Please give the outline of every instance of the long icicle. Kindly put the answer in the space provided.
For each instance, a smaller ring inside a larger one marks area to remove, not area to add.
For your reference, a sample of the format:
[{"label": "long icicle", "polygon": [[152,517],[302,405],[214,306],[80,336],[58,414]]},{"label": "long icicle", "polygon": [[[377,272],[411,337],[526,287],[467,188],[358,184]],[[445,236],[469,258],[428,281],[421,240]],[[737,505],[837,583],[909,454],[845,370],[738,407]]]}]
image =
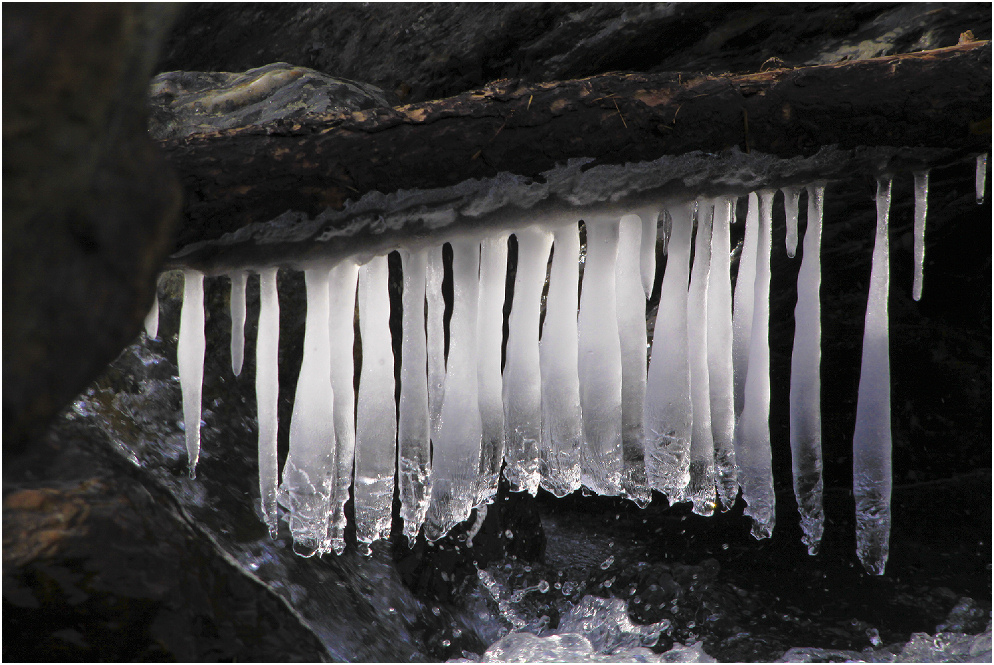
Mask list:
[{"label": "long icicle", "polygon": [[444,300],[442,292],[442,285],[444,277],[443,244],[428,250],[426,274],[426,294],[427,310],[426,329],[428,364],[427,369],[429,406],[431,433],[433,438],[437,436],[441,423],[441,411],[444,395],[445,362]]},{"label": "long icicle", "polygon": [[248,275],[246,271],[239,271],[231,275],[230,305],[231,321],[231,345],[230,343],[232,370],[234,375],[239,376],[242,369],[244,357],[244,331],[246,316],[246,288]]},{"label": "long icicle", "polygon": [[272,538],[276,539],[278,530],[277,487],[278,466],[277,449],[278,415],[277,411],[279,388],[278,365],[278,353],[280,313],[277,286],[277,268],[269,268],[260,271],[260,309],[256,347],[256,391],[258,422],[258,459],[261,511]]},{"label": "long icicle", "polygon": [[427,381],[427,352],[425,332],[425,280],[427,260],[427,250],[402,251],[403,293],[402,299],[403,327],[398,428],[398,479],[401,504],[401,517],[404,523],[404,533],[412,547],[424,522],[430,494],[431,449]]},{"label": "long icicle", "polygon": [[734,212],[735,198],[719,198],[715,204],[712,232],[711,267],[708,283],[707,322],[708,369],[712,426],[717,487],[717,494],[723,510],[728,510],[735,502],[738,492],[738,484],[734,445],[734,428],[735,424],[733,386],[732,341],[732,304],[730,270],[730,225]]},{"label": "long icicle", "polygon": [[478,350],[478,383],[482,432],[479,486],[476,499],[476,505],[492,502],[496,494],[504,455],[504,414],[502,400],[502,377],[501,370],[503,331],[503,310],[508,259],[508,233],[501,233],[493,237],[483,240],[481,244],[477,338]]},{"label": "long icicle", "polygon": [[754,289],[752,327],[743,409],[736,427],[736,459],[739,466],[739,480],[747,506],[744,513],[752,518],[752,535],[758,539],[771,537],[775,522],[775,496],[773,486],[769,420],[770,408],[769,304],[772,209],[774,190],[759,191],[758,217],[759,221]]},{"label": "long icicle", "polygon": [[857,555],[865,569],[872,574],[882,575],[888,558],[891,517],[891,418],[888,309],[889,281],[889,213],[891,194],[891,178],[879,179],[876,201],[877,220],[865,324],[853,446],[853,490],[856,503]]},{"label": "long icicle", "polygon": [[978,205],[982,204],[984,200],[986,181],[986,170],[988,158],[987,152],[977,155],[976,160],[975,190],[976,194],[976,201]]},{"label": "long icicle", "polygon": [[784,204],[786,224],[786,231],[785,242],[787,255],[791,258],[795,258],[798,241],[798,215],[800,188],[794,187],[784,187],[782,191],[784,199]]},{"label": "long icicle", "polygon": [[181,310],[181,316],[177,355],[183,405],[186,444],[188,455],[188,468],[191,477],[195,477],[195,472],[200,452],[200,428],[205,348],[205,334],[204,327],[205,319],[203,286],[204,274],[193,270],[184,270],[184,298]]},{"label": "long icicle", "polygon": [[929,180],[929,170],[914,172],[915,202],[914,235],[914,264],[913,299],[916,301],[920,300],[922,294],[925,245],[925,231],[927,211],[927,203]]},{"label": "long icicle", "polygon": [[820,301],[821,270],[820,265],[824,185],[814,185],[807,188],[807,220],[803,243],[802,261],[797,280],[797,301],[794,314],[795,328],[791,362],[789,436],[792,459],[793,486],[799,510],[803,534],[802,539],[811,555],[817,554],[824,528],[820,388],[821,332]]},{"label": "long icicle", "polygon": [[759,221],[759,200],[756,193],[749,193],[745,226],[745,235],[739,260],[734,293],[733,326],[733,364],[735,416],[738,420],[744,406],[746,379],[749,361],[749,355],[754,309],[756,261]]}]

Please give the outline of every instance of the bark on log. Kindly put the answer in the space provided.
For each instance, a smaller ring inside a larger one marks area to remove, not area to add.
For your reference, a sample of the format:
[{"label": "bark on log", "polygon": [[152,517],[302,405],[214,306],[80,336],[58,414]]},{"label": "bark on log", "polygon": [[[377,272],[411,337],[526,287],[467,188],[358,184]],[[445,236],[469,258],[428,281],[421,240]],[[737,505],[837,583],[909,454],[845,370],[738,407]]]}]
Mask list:
[{"label": "bark on log", "polygon": [[[716,153],[734,148],[782,157],[811,156],[825,145],[856,150],[837,172],[860,168],[879,171],[923,167],[923,161],[947,161],[990,150],[991,84],[991,42],[971,42],[948,48],[820,66],[763,71],[747,75],[611,74],[570,81],[533,84],[504,79],[452,98],[393,108],[386,108],[196,135],[161,143],[186,190],[185,225],[176,245],[212,239],[251,223],[267,221],[290,209],[312,215],[328,208],[336,209],[368,192],[416,188],[433,189],[504,172],[533,177],[573,157],[594,158],[596,164],[625,164],[696,151]],[[859,157],[860,147],[910,148],[893,152],[885,164],[878,155]]]}]

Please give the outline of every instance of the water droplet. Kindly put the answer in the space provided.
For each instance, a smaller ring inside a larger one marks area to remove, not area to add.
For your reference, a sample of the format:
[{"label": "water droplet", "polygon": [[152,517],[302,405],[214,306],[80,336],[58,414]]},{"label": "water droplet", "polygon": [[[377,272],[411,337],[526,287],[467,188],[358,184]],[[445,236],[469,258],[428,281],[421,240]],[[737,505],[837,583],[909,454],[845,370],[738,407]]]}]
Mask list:
[{"label": "water droplet", "polygon": [[515,537],[514,536],[513,532],[509,529],[505,531],[505,537],[509,539],[513,539]]},{"label": "water droplet", "polygon": [[448,640],[443,640],[441,644],[442,644],[443,647],[449,647],[451,644],[452,643]]},{"label": "water droplet", "polygon": [[436,606],[433,606],[431,610],[434,615],[436,616],[440,616],[441,612],[440,608]]},{"label": "water droplet", "polygon": [[550,587],[549,583],[544,579],[539,581],[538,586],[538,590],[542,593],[547,593]]},{"label": "water droplet", "polygon": [[882,640],[877,629],[873,628],[866,629],[867,636],[874,647],[878,647],[882,645]]},{"label": "water droplet", "polygon": [[615,561],[615,557],[612,555],[600,564],[600,568],[603,570],[607,570]]}]

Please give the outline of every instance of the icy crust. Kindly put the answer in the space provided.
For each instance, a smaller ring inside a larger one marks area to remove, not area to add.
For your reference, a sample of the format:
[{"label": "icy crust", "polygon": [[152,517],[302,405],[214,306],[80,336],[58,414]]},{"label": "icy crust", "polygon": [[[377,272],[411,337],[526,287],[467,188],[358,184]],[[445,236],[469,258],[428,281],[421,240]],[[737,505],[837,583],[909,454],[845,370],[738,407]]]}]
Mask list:
[{"label": "icy crust", "polygon": [[427,190],[371,191],[339,210],[328,209],[313,218],[302,212],[288,211],[267,222],[251,224],[217,238],[189,244],[171,257],[169,267],[192,266],[213,275],[249,264],[265,262],[300,268],[310,261],[355,255],[359,263],[394,249],[412,249],[438,244],[440,235],[474,234],[483,226],[490,233],[515,230],[523,216],[536,219],[559,214],[566,208],[582,215],[618,216],[651,207],[663,199],[692,199],[698,196],[743,195],[763,187],[798,186],[849,172],[855,168],[880,172],[947,158],[948,151],[877,148],[846,150],[827,145],[811,156],[784,159],[756,152],[742,153],[737,147],[716,155],[697,151],[647,162],[593,165],[592,158],[576,158],[533,177],[501,172],[492,178],[467,180],[451,186]]}]

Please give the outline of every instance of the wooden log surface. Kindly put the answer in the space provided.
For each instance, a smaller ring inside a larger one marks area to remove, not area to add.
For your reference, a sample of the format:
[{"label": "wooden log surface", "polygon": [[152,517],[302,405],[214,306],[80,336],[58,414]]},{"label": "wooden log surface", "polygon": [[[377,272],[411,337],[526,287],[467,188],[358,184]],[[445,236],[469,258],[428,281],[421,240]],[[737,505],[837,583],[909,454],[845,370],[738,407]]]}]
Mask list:
[{"label": "wooden log surface", "polygon": [[592,158],[595,164],[626,164],[697,151],[716,154],[733,148],[782,157],[810,156],[830,144],[847,151],[870,147],[911,148],[883,163],[839,164],[840,172],[857,167],[885,170],[921,168],[926,161],[958,159],[990,149],[991,87],[991,45],[983,40],[935,50],[810,67],[773,69],[745,75],[607,74],[576,80],[534,84],[505,79],[448,99],[341,114],[321,115],[159,142],[186,191],[185,220],[176,247],[212,239],[255,222],[265,222],[289,210],[312,215],[374,191],[387,193],[401,189],[434,189],[503,172],[532,177],[576,157]]}]

